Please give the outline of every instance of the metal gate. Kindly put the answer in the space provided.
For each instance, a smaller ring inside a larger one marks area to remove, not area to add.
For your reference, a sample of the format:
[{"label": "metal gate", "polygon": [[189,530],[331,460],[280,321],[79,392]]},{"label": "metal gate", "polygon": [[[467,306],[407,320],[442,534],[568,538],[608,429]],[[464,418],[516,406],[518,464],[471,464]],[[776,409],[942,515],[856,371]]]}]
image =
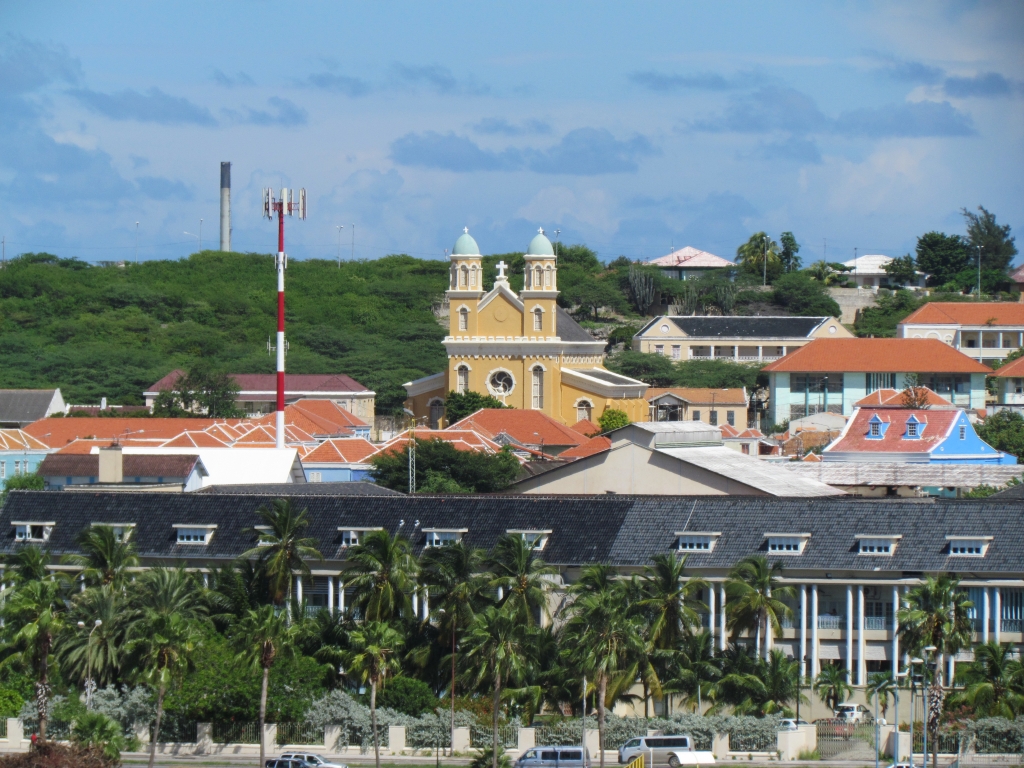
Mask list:
[{"label": "metal gate", "polygon": [[864,723],[851,723],[838,719],[818,720],[816,724],[817,747],[821,760],[837,759],[874,761],[877,751],[875,736],[875,726]]}]

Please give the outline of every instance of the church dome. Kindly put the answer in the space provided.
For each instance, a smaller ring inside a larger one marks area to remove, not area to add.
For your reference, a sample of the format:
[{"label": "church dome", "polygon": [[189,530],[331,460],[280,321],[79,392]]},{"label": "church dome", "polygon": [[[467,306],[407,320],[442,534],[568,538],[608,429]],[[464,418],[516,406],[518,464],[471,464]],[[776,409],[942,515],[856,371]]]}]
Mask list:
[{"label": "church dome", "polygon": [[453,247],[452,251],[452,255],[480,255],[480,248],[475,240],[468,232],[468,227],[462,235],[458,238]]},{"label": "church dome", "polygon": [[554,251],[551,242],[544,234],[541,228],[538,234],[531,240],[526,255],[549,256],[554,256]]}]

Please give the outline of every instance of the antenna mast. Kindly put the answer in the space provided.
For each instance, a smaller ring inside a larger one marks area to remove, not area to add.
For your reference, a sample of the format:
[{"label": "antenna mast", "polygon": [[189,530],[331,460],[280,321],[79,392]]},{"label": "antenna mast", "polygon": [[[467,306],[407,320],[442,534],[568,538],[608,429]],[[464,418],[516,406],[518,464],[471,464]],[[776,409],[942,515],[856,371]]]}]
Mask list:
[{"label": "antenna mast", "polygon": [[299,190],[299,196],[296,202],[293,189],[281,188],[280,199],[275,199],[272,188],[263,188],[263,216],[271,220],[276,212],[278,220],[278,250],[276,258],[276,265],[278,281],[278,308],[276,350],[277,360],[276,404],[276,448],[285,448],[284,410],[285,406],[285,340],[284,336],[285,316],[284,277],[287,261],[287,257],[284,250],[284,217],[296,214],[303,221],[306,217],[306,192],[304,188]]}]

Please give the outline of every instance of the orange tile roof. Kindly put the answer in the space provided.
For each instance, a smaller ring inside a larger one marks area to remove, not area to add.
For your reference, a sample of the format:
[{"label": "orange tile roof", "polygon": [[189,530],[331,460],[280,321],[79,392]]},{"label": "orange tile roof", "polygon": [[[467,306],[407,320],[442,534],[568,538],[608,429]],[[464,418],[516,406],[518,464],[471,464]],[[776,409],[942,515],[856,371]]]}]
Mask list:
[{"label": "orange tile roof", "polygon": [[650,401],[664,394],[672,394],[687,402],[703,405],[709,405],[713,402],[717,405],[747,405],[743,388],[720,389],[709,388],[671,387],[673,388],[648,388],[644,398]]},{"label": "orange tile roof", "polygon": [[[90,454],[94,448],[111,446],[115,442],[110,438],[93,439],[87,438],[79,438],[57,449],[57,453],[80,454]],[[163,447],[163,440],[144,440],[120,439],[116,442],[123,447],[141,447],[152,448]]]},{"label": "orange tile roof", "polygon": [[989,325],[1008,326],[1024,326],[1024,303],[998,302],[928,302],[902,320],[900,324],[951,324],[977,326]]},{"label": "orange tile roof", "polygon": [[843,339],[817,339],[765,367],[765,372],[803,372],[818,373],[841,372],[991,373],[991,369],[936,339],[858,338]]},{"label": "orange tile roof", "polygon": [[[876,391],[854,403],[855,407],[887,406],[898,407],[903,407],[903,391],[885,388]],[[925,400],[923,404],[929,406],[954,407],[952,402],[942,397],[927,387],[917,387],[920,395],[924,396]]]},{"label": "orange tile roof", "polygon": [[378,450],[377,446],[362,438],[346,438],[344,439],[328,439],[312,450],[303,457],[303,461],[309,463],[363,463]]},{"label": "orange tile roof", "polygon": [[571,427],[572,430],[588,437],[599,433],[602,431],[600,426],[587,419],[581,419]]},{"label": "orange tile roof", "polygon": [[998,377],[1024,377],[1024,356],[1004,365],[997,370],[994,375]]},{"label": "orange tile roof", "polygon": [[564,425],[540,411],[524,409],[482,409],[451,425],[450,429],[473,429],[492,439],[496,438],[499,434],[505,434],[520,445],[538,445],[542,443],[546,446],[574,446],[582,444],[586,439],[582,434]]},{"label": "orange tile roof", "polygon": [[821,462],[822,460],[821,456],[816,453],[809,453],[801,460],[807,462]]},{"label": "orange tile roof", "polygon": [[21,429],[12,428],[8,429],[0,429],[0,450],[20,451],[29,450],[48,450],[49,446]]},{"label": "orange tile roof", "polygon": [[[415,431],[415,438],[422,440],[438,439],[450,443],[460,450],[494,453],[501,451],[503,446],[473,429],[450,428],[443,430],[419,429],[418,427]],[[382,445],[377,452],[381,453],[389,451],[402,451],[409,440],[409,430],[397,435]]]},{"label": "orange tile roof", "polygon": [[88,437],[112,439],[125,437],[168,440],[187,430],[203,430],[217,423],[217,419],[197,418],[159,418],[64,417],[60,418],[45,418],[28,425],[23,429],[31,435],[51,447],[58,448],[79,438]]},{"label": "orange tile roof", "polygon": [[219,448],[229,447],[229,443],[219,439],[213,435],[206,431],[186,431],[170,440],[162,444],[161,447],[196,447]]},{"label": "orange tile roof", "polygon": [[557,456],[558,459],[574,458],[572,459],[584,458],[610,449],[612,444],[610,438],[603,436],[595,436],[580,445],[574,447],[566,450]]}]

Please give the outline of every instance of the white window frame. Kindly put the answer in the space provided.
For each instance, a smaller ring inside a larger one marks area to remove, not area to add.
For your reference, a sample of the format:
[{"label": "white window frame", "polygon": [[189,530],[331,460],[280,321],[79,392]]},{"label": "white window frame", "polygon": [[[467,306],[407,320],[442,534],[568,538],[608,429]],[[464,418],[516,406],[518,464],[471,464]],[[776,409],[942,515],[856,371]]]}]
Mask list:
[{"label": "white window frame", "polygon": [[381,526],[374,527],[340,526],[336,528],[342,535],[342,547],[358,546],[363,540],[364,534],[374,531],[383,530]]},{"label": "white window frame", "polygon": [[718,539],[723,534],[720,532],[682,531],[684,532],[675,532],[676,539],[675,544],[676,551],[681,553],[698,552],[709,553],[713,551]]},{"label": "white window frame", "polygon": [[458,311],[458,329],[461,331],[468,331],[469,310],[465,307],[460,307]]},{"label": "white window frame", "polygon": [[788,556],[798,556],[803,554],[811,534],[805,533],[768,532],[763,535],[767,538],[768,552],[773,555]]},{"label": "white window frame", "polygon": [[322,483],[322,471],[309,471],[309,483]]},{"label": "white window frame", "polygon": [[552,529],[541,530],[537,529],[508,529],[506,533],[521,537],[523,541],[530,545],[532,550],[537,551],[541,551],[545,548],[549,538],[552,533]]},{"label": "white window frame", "polygon": [[585,399],[579,399],[574,406],[576,410],[577,417],[577,421],[587,420],[591,420],[593,415],[593,401]]},{"label": "white window frame", "polygon": [[543,331],[543,308],[537,307],[532,310],[533,320],[533,331]]},{"label": "white window frame", "polygon": [[531,370],[531,394],[532,408],[536,410],[542,410],[544,407],[544,368],[540,365],[534,365]]},{"label": "white window frame", "polygon": [[107,527],[112,528],[116,539],[120,542],[126,542],[130,540],[137,523],[114,523],[92,522],[90,527]]},{"label": "white window frame", "polygon": [[[209,544],[218,526],[215,524],[173,524],[172,526],[176,531],[176,543],[180,545],[193,546],[205,546]],[[203,539],[195,541],[191,540],[182,540],[182,536],[197,536],[199,532],[203,532]]]},{"label": "white window frame", "polygon": [[470,368],[466,363],[461,363],[456,368],[456,391],[460,394],[464,394],[470,390],[469,381]]},{"label": "white window frame", "polygon": [[892,556],[902,536],[901,534],[892,535],[870,534],[860,534],[855,536],[858,543],[858,555],[875,556]]},{"label": "white window frame", "polygon": [[949,557],[973,557],[984,558],[987,554],[989,546],[994,537],[990,536],[948,535],[944,538],[949,542]]},{"label": "white window frame", "polygon": [[[56,524],[54,521],[43,522],[35,521],[12,521],[11,525],[15,527],[15,538],[17,542],[28,543],[44,543],[48,541]],[[33,529],[40,529],[37,536]]]},{"label": "white window frame", "polygon": [[426,543],[426,547],[439,547],[448,546],[460,542],[463,538],[464,534],[468,532],[468,528],[455,529],[447,528],[422,528],[423,532],[427,534]]}]

